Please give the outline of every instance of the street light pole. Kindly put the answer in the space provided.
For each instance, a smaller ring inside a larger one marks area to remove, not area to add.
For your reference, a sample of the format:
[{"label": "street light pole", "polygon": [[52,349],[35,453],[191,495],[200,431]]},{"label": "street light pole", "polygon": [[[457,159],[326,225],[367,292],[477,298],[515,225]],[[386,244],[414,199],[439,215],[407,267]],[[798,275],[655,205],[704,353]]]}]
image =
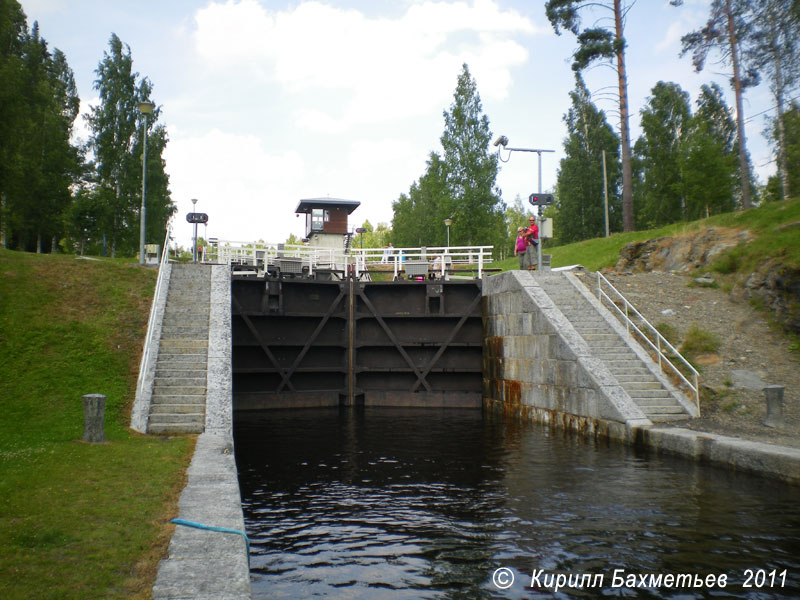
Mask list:
[{"label": "street light pole", "polygon": [[[192,249],[193,264],[197,262],[197,223],[195,220],[194,225],[193,251]],[[196,205],[198,201],[197,199],[192,199],[191,201],[193,205],[193,213],[197,212],[196,211]]]},{"label": "street light pole", "polygon": [[138,107],[143,116],[143,144],[142,173],[142,187],[140,217],[140,265],[145,265],[145,242],[146,220],[146,181],[147,147],[147,115],[152,113],[156,105],[149,101],[143,101],[138,103]]},{"label": "street light pole", "polygon": [[450,244],[450,227],[452,223],[452,221],[449,217],[444,220],[444,224],[446,225],[447,231],[447,247],[449,250]]},{"label": "street light pole", "polygon": [[[542,149],[521,148],[507,147],[508,138],[501,134],[493,144],[498,148],[498,157],[501,161],[506,162],[510,159],[510,155],[512,151],[525,152],[534,152],[538,154],[538,191],[541,195],[542,189],[542,152],[555,152],[554,150]],[[541,273],[542,263],[541,234],[541,226],[542,222],[541,217],[542,206],[539,206],[539,243],[537,246],[537,269]],[[500,154],[501,147],[509,151],[509,158],[503,160]]]}]

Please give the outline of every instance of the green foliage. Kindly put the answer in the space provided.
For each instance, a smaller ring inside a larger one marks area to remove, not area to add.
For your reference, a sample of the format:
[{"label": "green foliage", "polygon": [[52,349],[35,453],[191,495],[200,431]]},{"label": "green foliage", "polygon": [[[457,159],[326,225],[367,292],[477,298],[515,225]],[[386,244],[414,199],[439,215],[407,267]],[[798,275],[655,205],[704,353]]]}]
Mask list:
[{"label": "green foliage", "polygon": [[[620,136],[618,143],[622,177],[622,223],[625,231],[632,231],[634,226],[633,179],[633,160],[630,144],[627,81],[625,65],[625,54],[626,42],[623,34],[625,18],[628,8],[624,8],[618,0],[548,0],[545,5],[546,16],[558,35],[563,27],[577,36],[578,46],[573,55],[574,60],[572,68],[577,73],[596,63],[606,64],[613,63],[617,73],[618,103],[620,122]],[[584,9],[592,15],[597,11],[608,11],[611,17],[595,20],[595,26],[580,31],[580,14]],[[598,26],[601,22],[609,25]]]},{"label": "green foliage", "polygon": [[429,156],[425,173],[418,182],[413,183],[408,194],[402,194],[398,200],[393,203],[392,242],[396,247],[442,246],[446,244],[447,231],[443,220],[452,216],[453,203],[447,185],[447,171],[446,166],[439,155],[433,152]]},{"label": "green foliage", "polygon": [[682,133],[687,130],[690,117],[689,95],[676,84],[661,81],[653,88],[647,104],[641,111],[642,135],[635,145],[634,151],[637,157],[637,166],[641,174],[641,184],[638,188],[636,223],[643,228],[657,227],[685,218],[685,206],[682,187],[681,162],[681,151]]},{"label": "green foliage", "polygon": [[[783,115],[782,122],[784,130],[784,141],[786,164],[786,175],[790,194],[800,192],[800,105],[794,101],[790,107]],[[778,167],[778,174],[770,177],[767,183],[765,196],[768,201],[773,201],[782,199],[784,195],[781,183],[782,168],[779,160]],[[775,118],[769,132],[770,137],[777,143],[779,139],[779,123]]]},{"label": "green foliage", "polygon": [[71,201],[70,188],[77,179],[82,159],[80,152],[70,144],[73,123],[78,111],[79,101],[72,72],[63,53],[58,50],[50,52],[46,41],[41,37],[37,23],[28,31],[24,14],[15,0],[0,3],[0,82],[0,112],[3,116],[0,125],[0,224],[7,237],[6,244],[25,250],[52,249],[52,242],[63,235],[64,217]]},{"label": "green foliage", "polygon": [[[112,257],[119,249],[123,254],[132,255],[138,250],[141,205],[142,161],[144,144],[140,114],[138,108],[139,103],[150,100],[152,85],[145,77],[137,83],[138,73],[133,72],[131,50],[113,33],[109,41],[109,48],[96,71],[95,88],[100,94],[100,104],[92,108],[88,120],[92,132],[90,146],[94,153],[96,176],[96,184],[91,191],[103,208],[97,216],[97,225],[88,235],[95,240],[102,236],[110,238]],[[164,127],[156,124],[160,113],[157,108],[146,121],[149,134],[147,138],[147,185],[146,204],[147,243],[161,243],[166,229],[166,223],[176,209],[171,200],[168,188],[169,181],[162,156],[168,140]]]},{"label": "green foliage", "polygon": [[491,138],[488,119],[483,113],[476,84],[465,64],[459,78],[450,110],[444,112],[445,128],[441,138],[443,154],[431,153],[423,176],[411,186],[408,194],[403,194],[393,204],[392,241],[397,247],[412,246],[442,246],[446,244],[448,232],[443,220],[451,218],[450,245],[488,245],[501,246],[507,238],[504,216],[504,207],[495,184],[498,168],[496,155],[488,151]]},{"label": "green foliage", "polygon": [[740,177],[737,166],[738,143],[736,137],[736,127],[719,85],[715,84],[702,86],[697,102],[697,111],[690,122],[683,149],[684,192],[687,199],[687,218],[691,220],[712,214],[717,214],[734,210],[737,206],[737,199],[735,189]]},{"label": "green foliage", "polygon": [[[749,160],[744,135],[744,120],[742,105],[743,89],[758,84],[759,76],[756,64],[745,50],[753,43],[752,32],[752,0],[711,0],[707,24],[700,29],[683,35],[681,56],[691,53],[693,65],[698,72],[702,70],[710,54],[716,52],[721,58],[723,63],[730,64],[737,109],[736,113],[738,136],[739,175],[741,187],[742,208],[750,208],[752,191]],[[672,5],[681,5],[683,0],[672,0]]]},{"label": "green foliage", "polygon": [[619,140],[602,112],[595,107],[580,75],[576,75],[576,89],[570,93],[572,105],[565,117],[568,133],[564,146],[565,158],[561,160],[557,178],[557,216],[554,222],[555,244],[568,243],[604,235],[605,227],[602,153],[605,149],[608,180],[609,210],[609,223],[611,232],[622,230],[622,211],[618,192],[621,175],[619,159]]},{"label": "green foliage", "polygon": [[702,329],[696,325],[693,324],[689,329],[681,345],[680,350],[684,357],[692,363],[697,356],[704,354],[713,353],[719,349],[720,343],[718,339],[711,333]]},{"label": "green foliage", "polygon": [[[579,264],[592,271],[610,267],[617,263],[621,249],[629,243],[664,237],[683,235],[707,227],[726,227],[747,230],[756,237],[752,241],[730,251],[721,257],[712,269],[717,271],[716,264],[721,265],[718,273],[749,274],[762,262],[769,258],[779,258],[785,267],[800,270],[800,199],[770,203],[745,211],[726,213],[687,223],[676,223],[656,229],[614,234],[607,238],[603,237],[562,245],[547,246],[547,253],[552,255],[551,265],[555,267]],[[516,261],[513,257],[495,265],[506,270],[516,269]]]},{"label": "green foliage", "polygon": [[471,76],[468,67],[464,64],[449,111],[444,112],[445,127],[441,140],[444,153],[443,158],[446,169],[446,187],[452,200],[450,217],[454,220],[451,229],[451,245],[499,245],[505,240],[504,209],[496,183],[498,168],[498,156],[490,152],[491,134],[488,117],[483,112],[476,82]]},{"label": "green foliage", "polygon": [[366,229],[365,233],[355,235],[351,244],[355,246],[366,248],[379,248],[387,246],[390,242],[393,235],[392,231],[386,223],[380,223],[374,228],[368,220],[362,224],[362,228]]},{"label": "green foliage", "polygon": [[[753,43],[746,46],[745,51],[748,60],[770,83],[770,89],[773,93],[777,110],[775,133],[777,162],[780,184],[772,194],[773,199],[789,198],[800,189],[790,181],[793,175],[788,158],[790,141],[784,128],[779,126],[786,122],[782,117],[787,97],[800,81],[800,16],[792,14],[792,5],[800,8],[800,4],[795,0],[762,0],[753,4],[752,37]],[[794,180],[799,175],[795,171]]]},{"label": "green foliage", "polygon": [[[0,538],[0,586],[3,598],[149,598],[157,559],[166,548],[168,524],[193,444],[191,438],[156,439],[134,434],[127,427],[140,351],[155,279],[154,271],[129,267],[121,261],[85,261],[63,256],[39,256],[0,250],[0,359],[3,365],[0,394],[4,417],[0,420]],[[81,444],[83,426],[82,395],[93,392],[106,394],[106,445]]]},{"label": "green foliage", "polygon": [[655,329],[671,344],[674,346],[678,343],[678,333],[676,329],[671,325],[667,323],[662,322],[655,325]]}]

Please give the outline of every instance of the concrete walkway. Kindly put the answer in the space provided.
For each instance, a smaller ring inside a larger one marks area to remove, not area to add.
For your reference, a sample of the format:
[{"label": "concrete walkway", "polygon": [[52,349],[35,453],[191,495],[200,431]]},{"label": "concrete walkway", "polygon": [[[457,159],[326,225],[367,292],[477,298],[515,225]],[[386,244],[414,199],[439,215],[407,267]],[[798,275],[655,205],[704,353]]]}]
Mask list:
[{"label": "concrete walkway", "polygon": [[[226,266],[212,266],[211,271],[211,290],[208,313],[207,405],[205,412],[204,432],[198,438],[194,456],[188,471],[188,483],[180,497],[178,518],[211,526],[245,531],[234,453],[232,429],[232,399],[230,294],[231,290],[230,269]],[[249,565],[245,539],[240,535],[177,526],[169,545],[168,558],[161,561],[153,594],[154,600],[181,599],[208,600],[245,600],[251,597]]]}]

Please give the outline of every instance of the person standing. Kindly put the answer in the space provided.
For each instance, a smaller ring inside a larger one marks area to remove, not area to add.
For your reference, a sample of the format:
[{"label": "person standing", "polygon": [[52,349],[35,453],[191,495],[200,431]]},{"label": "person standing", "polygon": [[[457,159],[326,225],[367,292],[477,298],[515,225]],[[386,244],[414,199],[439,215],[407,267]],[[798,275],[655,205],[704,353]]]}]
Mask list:
[{"label": "person standing", "polygon": [[527,242],[526,239],[526,230],[523,226],[518,228],[518,233],[515,244],[514,254],[517,256],[520,270],[527,268],[526,259]]},{"label": "person standing", "polygon": [[526,231],[526,261],[528,270],[535,270],[538,263],[538,258],[537,253],[539,241],[539,229],[536,223],[535,216],[532,215],[529,219],[529,225]]}]

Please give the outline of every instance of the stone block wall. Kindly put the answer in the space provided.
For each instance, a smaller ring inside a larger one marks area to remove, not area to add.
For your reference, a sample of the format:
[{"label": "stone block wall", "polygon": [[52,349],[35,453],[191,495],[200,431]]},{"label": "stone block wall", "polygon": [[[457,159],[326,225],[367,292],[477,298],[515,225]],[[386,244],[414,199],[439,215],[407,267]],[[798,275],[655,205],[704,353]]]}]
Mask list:
[{"label": "stone block wall", "polygon": [[[491,407],[543,422],[562,425],[566,428],[607,434],[614,438],[622,435],[626,426],[650,425],[650,422],[619,385],[601,360],[593,356],[586,343],[543,290],[532,273],[525,271],[510,271],[485,279],[483,287],[483,325],[484,329],[483,370],[484,401]],[[618,432],[607,431],[618,424]]]}]

